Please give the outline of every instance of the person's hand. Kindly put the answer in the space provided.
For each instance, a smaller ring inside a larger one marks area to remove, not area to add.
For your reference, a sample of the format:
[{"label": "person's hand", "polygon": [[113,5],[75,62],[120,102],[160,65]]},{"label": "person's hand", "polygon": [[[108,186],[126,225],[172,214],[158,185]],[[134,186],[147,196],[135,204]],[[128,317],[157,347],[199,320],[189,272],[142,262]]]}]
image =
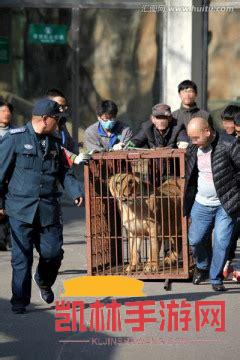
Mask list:
[{"label": "person's hand", "polygon": [[74,160],[74,164],[79,164],[83,162],[86,162],[91,159],[91,155],[87,153],[80,153]]},{"label": "person's hand", "polygon": [[181,149],[186,149],[188,147],[189,143],[184,141],[181,141],[177,143],[178,148]]},{"label": "person's hand", "polygon": [[124,145],[124,143],[120,142],[119,143],[114,145],[112,149],[115,151],[120,150],[122,150]]},{"label": "person's hand", "polygon": [[124,146],[124,150],[132,149],[136,148],[136,146],[130,139]]},{"label": "person's hand", "polygon": [[74,202],[76,206],[80,207],[82,205],[83,201],[83,197],[80,197],[76,199],[75,198]]},{"label": "person's hand", "polygon": [[0,220],[2,220],[5,216],[5,210],[4,209],[0,209]]}]

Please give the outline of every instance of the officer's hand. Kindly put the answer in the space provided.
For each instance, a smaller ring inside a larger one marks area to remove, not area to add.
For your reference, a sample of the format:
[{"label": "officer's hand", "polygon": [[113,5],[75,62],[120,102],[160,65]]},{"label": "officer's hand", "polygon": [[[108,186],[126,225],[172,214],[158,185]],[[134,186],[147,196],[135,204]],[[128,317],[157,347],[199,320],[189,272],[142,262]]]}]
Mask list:
[{"label": "officer's hand", "polygon": [[83,197],[80,197],[76,199],[75,198],[74,202],[76,206],[80,207],[82,205],[83,201]]},{"label": "officer's hand", "polygon": [[0,220],[4,218],[5,216],[5,210],[4,209],[0,209]]}]

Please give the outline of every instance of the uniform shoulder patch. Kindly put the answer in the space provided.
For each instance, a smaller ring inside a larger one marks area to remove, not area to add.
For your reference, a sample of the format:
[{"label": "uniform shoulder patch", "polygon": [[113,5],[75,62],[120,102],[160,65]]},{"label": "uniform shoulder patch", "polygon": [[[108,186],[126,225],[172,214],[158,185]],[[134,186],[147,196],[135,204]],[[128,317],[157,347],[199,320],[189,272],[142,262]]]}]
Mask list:
[{"label": "uniform shoulder patch", "polygon": [[26,127],[22,127],[18,128],[14,128],[9,130],[10,135],[11,134],[22,133],[26,131]]}]

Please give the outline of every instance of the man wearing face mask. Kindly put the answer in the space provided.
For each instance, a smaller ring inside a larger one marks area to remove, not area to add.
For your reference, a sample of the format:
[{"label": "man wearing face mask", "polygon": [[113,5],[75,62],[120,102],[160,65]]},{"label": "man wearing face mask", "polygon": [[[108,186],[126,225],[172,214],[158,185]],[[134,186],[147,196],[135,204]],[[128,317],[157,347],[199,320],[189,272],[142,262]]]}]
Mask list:
[{"label": "man wearing face mask", "polygon": [[177,131],[179,132],[174,131],[176,124],[176,119],[172,118],[171,109],[169,105],[163,104],[156,104],[152,109],[152,113],[149,120],[143,123],[142,123],[140,131],[131,139],[131,143],[138,147],[156,148],[157,147],[169,147],[176,148],[178,142],[183,141],[187,141],[187,134],[184,129]]},{"label": "man wearing face mask", "polygon": [[121,150],[130,139],[132,137],[132,133],[131,129],[118,120],[116,118],[118,111],[117,105],[113,101],[109,100],[104,100],[99,103],[96,110],[96,113],[98,121],[92,125],[87,128],[85,132],[85,145],[88,151],[94,151],[98,152],[105,151],[117,150]]}]

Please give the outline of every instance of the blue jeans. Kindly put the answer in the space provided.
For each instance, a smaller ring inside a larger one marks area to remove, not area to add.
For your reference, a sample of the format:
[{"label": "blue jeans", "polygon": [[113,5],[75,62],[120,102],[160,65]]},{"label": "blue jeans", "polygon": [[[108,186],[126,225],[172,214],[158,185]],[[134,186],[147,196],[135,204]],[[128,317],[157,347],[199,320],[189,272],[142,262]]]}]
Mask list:
[{"label": "blue jeans", "polygon": [[[227,259],[231,241],[231,237],[235,222],[225,211],[222,206],[213,207],[201,205],[195,201],[191,211],[191,223],[189,229],[189,243],[192,247],[194,256],[196,259],[196,264],[199,269],[206,270],[210,268],[210,282],[213,284],[222,284],[223,278],[222,274],[225,263]],[[211,257],[209,246],[206,245],[214,228],[214,238],[212,250],[212,255]]]},{"label": "blue jeans", "polygon": [[33,260],[33,246],[34,244],[40,256],[36,272],[37,282],[42,286],[51,287],[56,279],[63,255],[62,244],[63,244],[62,229],[62,225],[59,223],[44,227],[43,228],[36,219],[33,224],[29,224],[10,217],[9,219],[12,237],[12,267],[13,271],[12,278],[12,296],[11,301],[12,305],[18,305],[25,306],[30,303],[31,291],[31,282],[32,280],[31,271]]}]

